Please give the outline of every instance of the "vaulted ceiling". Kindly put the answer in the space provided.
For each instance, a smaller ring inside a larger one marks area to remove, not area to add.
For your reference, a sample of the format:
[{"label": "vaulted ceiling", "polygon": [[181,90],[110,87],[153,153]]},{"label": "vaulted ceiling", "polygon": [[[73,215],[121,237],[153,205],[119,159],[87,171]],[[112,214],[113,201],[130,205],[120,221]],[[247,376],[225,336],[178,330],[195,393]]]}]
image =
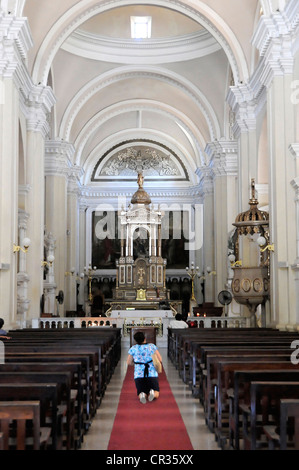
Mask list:
[{"label": "vaulted ceiling", "polygon": [[[110,188],[112,181],[118,181],[119,187],[125,187],[137,179],[132,164],[138,154],[139,163],[152,182],[153,187],[193,188],[198,184],[198,169],[209,164],[205,150],[207,143],[229,136],[229,116],[226,98],[229,85],[247,79],[254,64],[255,54],[250,41],[260,14],[260,0],[241,0],[171,1],[137,1],[53,0],[44,2],[26,0],[22,16],[28,17],[33,43],[28,59],[28,66],[34,82],[52,86],[56,99],[51,140],[61,139],[74,145],[73,163],[83,169],[81,183],[89,188]],[[152,34],[150,39],[130,39],[130,20],[131,16],[150,16],[152,20]]]}]

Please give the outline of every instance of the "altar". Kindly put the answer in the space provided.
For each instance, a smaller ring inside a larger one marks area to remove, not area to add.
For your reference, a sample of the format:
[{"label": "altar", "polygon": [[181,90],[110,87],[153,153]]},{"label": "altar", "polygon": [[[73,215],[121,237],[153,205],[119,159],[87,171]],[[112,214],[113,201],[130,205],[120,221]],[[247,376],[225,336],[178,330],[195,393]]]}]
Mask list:
[{"label": "altar", "polygon": [[167,342],[168,328],[170,321],[174,319],[174,314],[172,310],[118,310],[111,313],[111,319],[116,319],[118,324],[122,329],[122,343],[126,346],[130,344],[130,332],[133,327],[154,327],[156,330],[156,341],[158,347],[167,347]]},{"label": "altar", "polygon": [[156,211],[151,205],[151,199],[147,193],[143,188],[143,177],[141,173],[138,174],[138,189],[133,195],[131,199],[131,203],[128,209],[122,208],[119,215],[121,248],[120,256],[116,263],[116,288],[114,294],[114,298],[111,304],[111,311],[131,308],[154,310],[159,309],[160,303],[169,300],[166,285],[166,259],[162,259],[161,238],[161,222],[163,215],[159,208]]}]

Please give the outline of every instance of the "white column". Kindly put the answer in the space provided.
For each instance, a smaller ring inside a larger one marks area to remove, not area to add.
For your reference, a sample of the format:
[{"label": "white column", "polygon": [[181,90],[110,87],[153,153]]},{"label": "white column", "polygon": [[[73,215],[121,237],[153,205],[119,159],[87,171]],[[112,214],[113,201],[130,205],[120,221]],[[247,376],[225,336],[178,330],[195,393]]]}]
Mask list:
[{"label": "white column", "polygon": [[212,169],[205,167],[197,169],[197,173],[200,178],[200,185],[203,196],[203,240],[202,257],[201,264],[198,259],[199,266],[203,274],[204,279],[201,280],[204,282],[204,298],[198,298],[199,303],[204,300],[206,302],[214,302],[215,296],[213,278],[207,275],[206,268],[208,266],[215,267],[215,236],[214,213],[214,198],[213,175]]},{"label": "white column", "polygon": [[49,131],[48,114],[55,101],[51,87],[37,86],[32,85],[31,89],[27,98],[25,111],[27,122],[26,157],[26,182],[30,188],[27,195],[26,202],[26,210],[30,216],[28,220],[28,236],[31,240],[31,246],[27,258],[27,267],[30,280],[28,287],[28,293],[30,300],[30,308],[28,314],[30,318],[36,317],[40,311],[40,307],[41,297],[43,293],[43,268],[41,264],[44,257],[44,233],[45,215],[44,211],[45,205],[45,190],[44,167],[45,139]]},{"label": "white column", "polygon": [[72,167],[69,172],[67,194],[67,272],[69,273],[74,269],[74,274],[68,275],[66,277],[66,297],[65,306],[66,310],[76,311],[77,307],[77,278],[76,273],[78,272],[79,260],[77,255],[79,251],[79,213],[78,200],[79,190],[78,183],[81,173],[81,169],[78,167]]},{"label": "white column", "polygon": [[[72,145],[66,142],[58,140],[59,141],[47,141],[45,149],[45,206],[46,210],[45,217],[45,222],[46,230],[52,233],[56,240],[54,270],[55,282],[57,286],[57,294],[60,290],[64,292],[64,298],[66,298],[66,272],[71,268],[67,264],[67,204],[67,182],[68,176],[71,166],[71,160],[74,150]],[[59,305],[59,315],[63,316],[66,309],[64,304]]]},{"label": "white column", "polygon": [[84,268],[86,265],[86,215],[85,213],[87,206],[83,201],[79,201],[79,233],[78,237],[79,241],[79,268],[78,272],[80,280],[78,280],[79,284],[78,304],[82,305],[83,310],[84,309],[85,303],[84,291],[85,283],[85,278],[81,279],[80,277],[81,273],[84,273]]},{"label": "white column", "polygon": [[[30,302],[28,298],[28,287],[29,277],[27,271],[27,264],[26,262],[27,254],[20,250],[19,253],[18,267],[17,278],[17,314],[16,323],[17,327],[21,328],[26,326],[27,313],[29,306]],[[27,228],[27,223],[29,215],[28,213],[21,209],[19,209],[19,232],[18,243],[22,247],[24,238],[26,238]]]},{"label": "white column", "polygon": [[293,46],[297,37],[299,5],[297,1],[290,0],[283,12],[278,11],[266,18],[262,17],[252,42],[260,51],[262,67],[261,80],[267,90],[267,111],[269,154],[269,204],[270,238],[275,247],[275,251],[271,255],[271,296],[270,301],[272,322],[281,328],[289,328],[296,323],[296,302],[294,273],[291,267],[296,257],[296,217],[294,199],[294,194],[291,183],[296,173],[296,164],[289,154],[289,145],[295,141],[295,107],[291,99],[293,76]]},{"label": "white column", "polygon": [[296,311],[295,319],[295,323],[298,324],[299,322],[299,143],[295,143],[297,144],[292,144],[289,148],[292,154],[295,159],[296,165],[296,177],[290,182],[295,192],[295,212],[296,234],[296,257],[292,265],[292,269],[294,273],[295,281],[295,313]]},{"label": "white column", "polygon": [[44,307],[43,312],[47,313],[52,315],[57,313],[56,297],[56,285],[54,277],[54,263],[49,263],[48,260],[52,255],[55,259],[55,243],[56,241],[52,233],[48,233],[46,232],[44,237],[45,255],[45,261],[48,263],[45,268],[46,278],[43,283],[44,299]]},{"label": "white column", "polygon": [[13,253],[13,243],[18,244],[18,187],[19,165],[18,157],[19,127],[19,99],[20,101],[19,90],[24,73],[24,67],[23,63],[29,48],[32,44],[26,18],[17,18],[2,12],[0,18],[1,53],[0,72],[0,204],[1,208],[0,219],[0,284],[1,316],[4,320],[6,329],[15,326],[17,309],[17,273],[18,253]]},{"label": "white column", "polygon": [[215,289],[215,303],[218,303],[217,297],[220,291],[224,290],[227,284],[228,272],[227,268],[228,246],[228,241],[229,235],[232,229],[232,224],[236,218],[238,205],[237,176],[238,145],[236,141],[219,140],[219,141],[211,143],[207,145],[206,152],[210,154],[211,158],[210,166],[214,174],[214,199],[215,255],[216,265],[210,266],[212,270],[217,272],[214,279]]},{"label": "white column", "polygon": [[238,152],[238,191],[239,197],[237,214],[247,209],[250,195],[250,182],[253,177],[257,181],[258,168],[257,153],[257,120],[259,112],[262,110],[265,102],[265,94],[262,90],[263,88],[258,79],[254,76],[248,83],[230,87],[227,99],[235,117],[235,122],[232,130],[239,147]]}]

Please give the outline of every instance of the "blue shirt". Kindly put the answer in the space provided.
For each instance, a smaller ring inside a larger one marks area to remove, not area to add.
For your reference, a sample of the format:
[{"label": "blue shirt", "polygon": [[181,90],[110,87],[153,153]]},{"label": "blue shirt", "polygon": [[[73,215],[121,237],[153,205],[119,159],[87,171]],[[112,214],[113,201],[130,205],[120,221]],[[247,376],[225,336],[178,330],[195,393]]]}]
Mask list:
[{"label": "blue shirt", "polygon": [[[137,344],[131,347],[128,352],[133,358],[135,362],[146,363],[152,360],[153,353],[157,350],[157,346],[151,343],[145,344],[139,345]],[[145,366],[141,364],[134,364],[134,378],[144,378],[144,372]],[[158,374],[152,362],[150,362],[149,367],[148,373],[148,377],[158,377]]]}]

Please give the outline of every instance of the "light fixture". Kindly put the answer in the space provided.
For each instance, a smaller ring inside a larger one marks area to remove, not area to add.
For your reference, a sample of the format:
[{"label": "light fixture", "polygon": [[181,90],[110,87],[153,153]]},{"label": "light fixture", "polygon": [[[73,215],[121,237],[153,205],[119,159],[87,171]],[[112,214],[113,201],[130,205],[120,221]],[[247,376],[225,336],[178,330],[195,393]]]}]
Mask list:
[{"label": "light fixture", "polygon": [[22,246],[19,246],[14,244],[13,247],[13,253],[21,251],[25,253],[27,252],[31,242],[32,241],[28,238],[24,238],[23,241]]},{"label": "light fixture", "polygon": [[84,267],[84,273],[88,276],[89,292],[89,300],[91,303],[93,299],[92,292],[92,288],[91,284],[92,280],[92,275],[97,269],[97,267],[95,265],[92,269],[91,265],[90,263],[88,268]]},{"label": "light fixture", "polygon": [[186,266],[186,271],[191,278],[192,284],[192,290],[191,301],[196,301],[196,299],[194,293],[194,279],[197,274],[199,270],[199,267],[194,268],[194,264],[192,261],[191,266],[191,268],[187,267]]},{"label": "light fixture", "polygon": [[75,272],[75,268],[70,268],[72,269],[68,272],[65,272],[65,276],[73,276]]},{"label": "light fixture", "polygon": [[235,261],[235,256],[234,254],[230,254],[228,257],[229,261],[230,261],[231,267],[235,267],[242,266],[242,260],[239,260]]},{"label": "light fixture", "polygon": [[54,255],[50,255],[47,257],[47,261],[42,261],[41,264],[42,267],[48,266],[52,266],[53,263],[55,259]]},{"label": "light fixture", "polygon": [[216,271],[213,271],[211,267],[207,266],[206,269],[207,273],[210,275],[216,275]]},{"label": "light fixture", "polygon": [[257,240],[257,242],[260,247],[260,251],[263,252],[266,250],[273,251],[274,253],[274,244],[267,244],[267,240],[262,236],[260,236]]}]

